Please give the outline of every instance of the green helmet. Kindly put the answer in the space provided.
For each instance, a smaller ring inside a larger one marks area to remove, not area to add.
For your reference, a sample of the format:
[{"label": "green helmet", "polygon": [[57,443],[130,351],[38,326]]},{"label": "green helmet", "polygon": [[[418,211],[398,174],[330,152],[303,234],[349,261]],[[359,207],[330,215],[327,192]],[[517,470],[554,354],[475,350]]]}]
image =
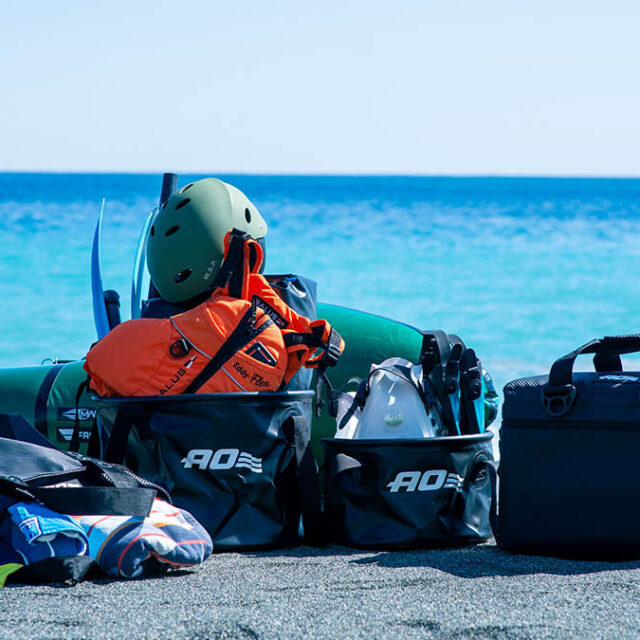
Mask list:
[{"label": "green helmet", "polygon": [[160,209],[153,223],[147,241],[147,263],[152,282],[164,300],[170,303],[180,303],[191,299],[206,291],[212,284],[219,270],[224,253],[224,238],[229,229],[236,228],[246,232],[259,242],[267,234],[267,224],[251,201],[237,188],[218,179],[207,178],[189,184],[170,196]]}]

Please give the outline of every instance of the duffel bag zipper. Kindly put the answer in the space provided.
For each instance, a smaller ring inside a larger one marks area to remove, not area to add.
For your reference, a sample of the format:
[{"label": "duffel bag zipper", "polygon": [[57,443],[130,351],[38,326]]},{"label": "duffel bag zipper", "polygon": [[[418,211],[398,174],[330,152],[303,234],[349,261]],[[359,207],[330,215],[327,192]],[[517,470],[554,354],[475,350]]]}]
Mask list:
[{"label": "duffel bag zipper", "polygon": [[125,467],[120,467],[120,470],[124,472],[146,488],[155,489],[157,493],[162,494],[167,502],[170,504],[173,504],[169,493],[162,487],[136,474],[129,469]]},{"label": "duffel bag zipper", "polygon": [[[168,503],[173,504],[170,495],[164,488],[136,474],[128,468],[123,466],[114,466],[115,469],[128,475],[144,488],[154,489],[158,494],[162,494]],[[100,475],[106,482],[108,486],[115,486],[108,474],[98,466],[94,467],[100,470]]]},{"label": "duffel bag zipper", "polygon": [[71,480],[78,479],[81,474],[85,472],[86,467],[84,467],[66,472],[48,472],[32,476],[28,479],[22,479],[26,486],[32,485],[35,487],[46,487],[47,485],[40,484],[40,480],[55,480],[55,484]]},{"label": "duffel bag zipper", "polygon": [[[162,487],[136,474],[127,467],[106,462],[102,460],[94,460],[87,456],[80,454],[72,454],[74,458],[80,461],[85,461],[92,463],[92,467],[105,482],[106,486],[115,486],[113,482],[107,473],[102,467],[102,465],[112,468],[117,471],[121,471],[132,478],[142,486],[146,488],[154,489],[165,496],[167,501],[172,504],[171,498],[168,492]],[[84,466],[82,471],[88,471],[88,467]]]}]

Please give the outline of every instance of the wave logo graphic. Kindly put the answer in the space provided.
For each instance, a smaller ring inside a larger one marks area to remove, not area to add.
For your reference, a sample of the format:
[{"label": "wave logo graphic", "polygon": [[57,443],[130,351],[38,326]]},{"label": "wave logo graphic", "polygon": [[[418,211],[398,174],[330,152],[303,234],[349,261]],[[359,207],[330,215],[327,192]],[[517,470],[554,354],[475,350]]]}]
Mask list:
[{"label": "wave logo graphic", "polygon": [[190,469],[197,468],[203,470],[217,471],[235,468],[245,468],[252,472],[258,473],[262,473],[262,458],[256,457],[247,452],[243,452],[236,448],[225,448],[217,450],[203,449],[193,449],[189,451],[186,457],[181,460],[181,463],[185,469]]},{"label": "wave logo graphic", "polygon": [[443,469],[437,469],[423,472],[417,471],[404,471],[397,474],[394,480],[386,485],[390,492],[399,492],[402,488],[407,492],[413,492],[418,491],[422,492],[443,489],[453,489],[458,492],[462,491],[463,479],[460,475]]},{"label": "wave logo graphic", "polygon": [[246,452],[241,452],[239,455],[235,464],[235,467],[243,467],[258,473],[262,473],[262,459],[254,456]]}]

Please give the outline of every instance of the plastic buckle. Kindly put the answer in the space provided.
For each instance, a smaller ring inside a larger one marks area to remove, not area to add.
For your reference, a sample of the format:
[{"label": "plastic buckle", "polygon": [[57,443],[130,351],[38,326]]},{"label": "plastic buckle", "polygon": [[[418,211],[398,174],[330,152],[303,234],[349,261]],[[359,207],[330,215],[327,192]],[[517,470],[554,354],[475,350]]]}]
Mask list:
[{"label": "plastic buckle", "polygon": [[326,366],[330,367],[335,366],[339,360],[341,355],[340,346],[338,342],[334,342],[331,338],[329,344],[322,359],[322,363]]},{"label": "plastic buckle", "polygon": [[576,396],[576,388],[571,384],[563,385],[547,386],[543,388],[542,396],[543,406],[546,413],[553,417],[560,417],[568,413],[572,406]]},{"label": "plastic buckle", "polygon": [[169,350],[170,355],[174,358],[181,358],[186,356],[190,350],[191,346],[190,345],[185,338],[180,338],[180,339],[171,344]]}]

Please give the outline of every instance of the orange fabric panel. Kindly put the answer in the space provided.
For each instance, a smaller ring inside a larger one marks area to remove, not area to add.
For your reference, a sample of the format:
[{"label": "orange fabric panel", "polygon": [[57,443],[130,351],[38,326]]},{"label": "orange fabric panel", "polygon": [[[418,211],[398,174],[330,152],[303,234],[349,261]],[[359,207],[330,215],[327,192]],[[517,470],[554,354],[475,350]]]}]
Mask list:
[{"label": "orange fabric panel", "polygon": [[[317,366],[331,334],[331,326],[324,320],[312,321],[294,311],[282,300],[258,271],[262,261],[262,250],[259,244],[246,236],[237,241],[242,242],[241,289],[239,298],[229,296],[229,285],[214,290],[210,298],[193,309],[166,319],[135,319],[120,324],[98,342],[88,353],[84,367],[91,379],[91,388],[102,396],[151,396],[183,393],[216,355],[224,348],[221,366],[197,391],[205,393],[248,391],[278,391],[303,366]],[[320,343],[319,347],[302,344],[285,345],[286,334],[303,334],[312,342]],[[231,232],[225,239],[225,260],[228,254]],[[228,343],[233,335],[233,350]]]},{"label": "orange fabric panel", "polygon": [[[136,319],[118,325],[89,351],[84,367],[91,378],[91,388],[102,396],[146,396],[183,393],[195,378],[219,350],[240,319],[251,306],[247,301],[223,298],[208,301],[191,310],[168,319]],[[201,388],[198,392],[277,391],[282,382],[288,358],[280,330],[272,324],[245,345],[225,363]],[[178,358],[170,354],[170,347],[181,339],[184,334],[193,347]],[[269,318],[258,308],[256,314],[256,326],[260,327]],[[255,358],[256,348],[261,360]]]}]

